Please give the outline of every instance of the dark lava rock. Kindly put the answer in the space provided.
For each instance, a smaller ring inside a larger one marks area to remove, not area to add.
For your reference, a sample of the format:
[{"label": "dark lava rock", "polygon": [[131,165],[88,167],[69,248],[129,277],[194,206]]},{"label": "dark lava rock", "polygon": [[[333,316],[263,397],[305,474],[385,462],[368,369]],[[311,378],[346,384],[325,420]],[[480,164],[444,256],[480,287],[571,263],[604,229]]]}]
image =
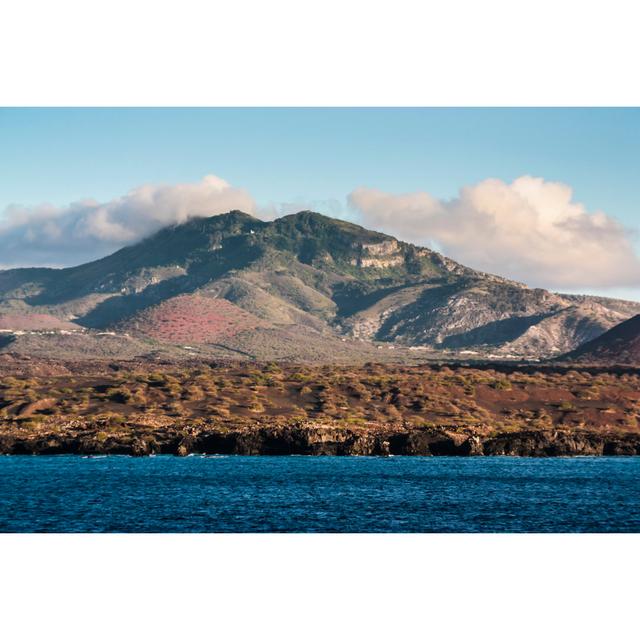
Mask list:
[{"label": "dark lava rock", "polygon": [[98,429],[80,429],[47,433],[17,430],[0,434],[0,453],[21,455],[40,454],[121,454],[139,456],[161,453],[185,456],[191,453],[251,455],[322,455],[337,456],[354,455],[377,456],[397,455],[426,456],[469,456],[488,455],[541,457],[587,455],[640,455],[640,434],[609,434],[583,430],[561,430],[508,432],[488,437],[450,428],[393,426],[387,428],[348,427],[305,424],[293,424],[253,428],[207,427],[199,431],[195,428],[184,430],[171,427],[158,428],[151,435],[147,428],[136,431],[136,427],[107,435]]}]

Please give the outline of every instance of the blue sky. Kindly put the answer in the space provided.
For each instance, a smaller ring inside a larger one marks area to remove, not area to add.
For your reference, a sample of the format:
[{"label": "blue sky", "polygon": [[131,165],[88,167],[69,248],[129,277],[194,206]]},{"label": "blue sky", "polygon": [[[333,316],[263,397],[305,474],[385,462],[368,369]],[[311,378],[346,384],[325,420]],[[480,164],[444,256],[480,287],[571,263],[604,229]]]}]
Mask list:
[{"label": "blue sky", "polygon": [[342,198],[358,185],[374,185],[381,189],[404,192],[425,189],[439,198],[454,197],[460,187],[493,176],[507,181],[527,173],[572,185],[577,199],[592,209],[601,208],[632,225],[639,223],[640,181],[640,109],[162,109],[5,109],[0,111],[0,210],[12,203],[27,205],[48,201],[60,206],[84,196],[105,201],[145,182],[190,182],[211,172],[250,190],[258,202]]},{"label": "blue sky", "polygon": [[[572,187],[572,202],[583,203],[588,215],[600,210],[630,229],[640,228],[640,109],[278,109],[4,109],[0,110],[0,213],[7,219],[7,207],[18,204],[26,210],[45,202],[60,208],[86,197],[105,203],[143,184],[195,183],[211,173],[250,193],[259,208],[297,202],[343,216],[356,216],[346,203],[347,196],[360,186],[391,194],[424,192],[443,202],[457,197],[461,188],[495,178],[509,185],[520,176],[533,176]],[[454,244],[436,239],[433,245],[456,250]],[[590,287],[588,281],[574,289],[602,289],[602,282]],[[605,287],[617,292],[615,277]],[[363,217],[382,226],[381,217]],[[638,295],[628,281],[620,285]],[[628,240],[637,247],[637,239],[631,233]]]}]

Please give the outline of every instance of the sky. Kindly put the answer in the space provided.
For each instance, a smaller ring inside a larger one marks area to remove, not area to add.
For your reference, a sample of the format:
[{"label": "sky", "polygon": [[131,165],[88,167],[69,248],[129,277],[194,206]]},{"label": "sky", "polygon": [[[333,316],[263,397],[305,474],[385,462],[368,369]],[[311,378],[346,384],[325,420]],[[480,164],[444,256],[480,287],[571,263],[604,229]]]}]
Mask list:
[{"label": "sky", "polygon": [[472,109],[324,108],[126,109],[0,109],[0,268],[37,265],[66,266],[98,257],[150,234],[163,225],[238,207],[266,220],[305,208],[350,220],[441,251],[469,266],[554,290],[586,292],[640,299],[640,109]]}]

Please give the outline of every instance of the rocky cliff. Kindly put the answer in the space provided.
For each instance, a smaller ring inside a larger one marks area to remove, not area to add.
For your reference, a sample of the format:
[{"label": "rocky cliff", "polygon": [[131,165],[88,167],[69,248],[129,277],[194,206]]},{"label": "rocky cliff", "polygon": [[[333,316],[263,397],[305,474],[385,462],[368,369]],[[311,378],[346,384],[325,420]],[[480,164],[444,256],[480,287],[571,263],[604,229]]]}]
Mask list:
[{"label": "rocky cliff", "polygon": [[139,456],[157,454],[185,456],[190,454],[376,456],[400,455],[423,456],[472,456],[497,455],[542,457],[563,456],[640,455],[640,434],[601,434],[594,431],[542,430],[492,435],[467,429],[457,430],[450,427],[409,427],[400,424],[374,425],[363,427],[306,423],[272,426],[227,428],[168,426],[151,431],[141,425],[121,431],[104,431],[105,425],[96,424],[91,426],[71,423],[54,431],[33,433],[17,430],[4,430],[0,438],[0,453],[16,455],[49,454],[65,454],[99,455],[112,454]]}]

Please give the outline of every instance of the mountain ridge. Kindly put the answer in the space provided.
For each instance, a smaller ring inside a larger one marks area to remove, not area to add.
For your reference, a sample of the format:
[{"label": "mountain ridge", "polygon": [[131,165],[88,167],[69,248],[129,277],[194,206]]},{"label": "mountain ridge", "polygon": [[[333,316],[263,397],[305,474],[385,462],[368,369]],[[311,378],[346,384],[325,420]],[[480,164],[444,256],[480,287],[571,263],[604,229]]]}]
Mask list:
[{"label": "mountain ridge", "polygon": [[[311,340],[311,334],[331,338],[332,350],[346,340],[366,346],[378,344],[456,355],[466,351],[487,358],[547,358],[575,348],[639,312],[640,303],[612,299],[555,293],[468,268],[430,249],[399,241],[395,237],[311,211],[303,211],[266,222],[238,210],[215,216],[198,218],[163,228],[151,236],[90,263],[62,269],[14,269],[0,272],[0,317],[44,314],[79,325],[86,332],[112,330],[124,326],[137,326],[143,338],[145,323],[134,318],[178,296],[196,296],[192,321],[197,322],[197,298],[220,298],[258,319],[250,337],[257,344],[265,340]],[[242,341],[242,331],[233,335],[235,349]],[[264,351],[278,356],[276,347]],[[234,316],[240,313],[222,305]]]}]

